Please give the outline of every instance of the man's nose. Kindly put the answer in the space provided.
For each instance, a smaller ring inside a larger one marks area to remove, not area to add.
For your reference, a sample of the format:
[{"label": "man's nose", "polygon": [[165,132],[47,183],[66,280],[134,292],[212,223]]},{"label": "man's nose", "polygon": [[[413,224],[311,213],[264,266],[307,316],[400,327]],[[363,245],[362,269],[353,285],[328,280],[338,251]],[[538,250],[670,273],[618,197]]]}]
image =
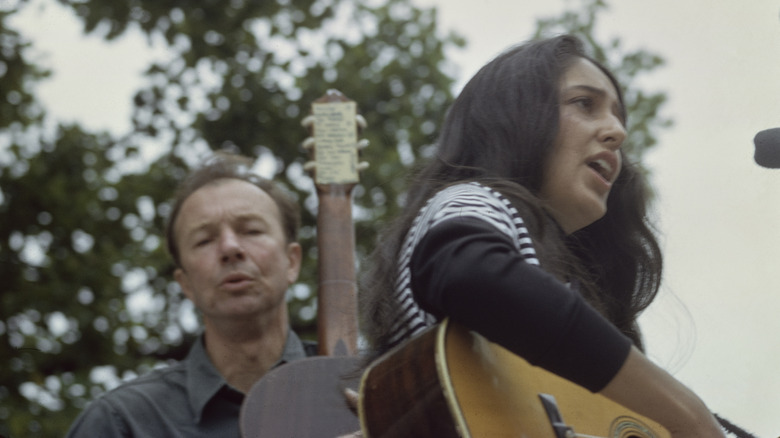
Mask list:
[{"label": "man's nose", "polygon": [[222,256],[222,260],[225,262],[243,259],[244,255],[244,251],[238,235],[233,230],[224,230],[220,236],[220,248]]}]

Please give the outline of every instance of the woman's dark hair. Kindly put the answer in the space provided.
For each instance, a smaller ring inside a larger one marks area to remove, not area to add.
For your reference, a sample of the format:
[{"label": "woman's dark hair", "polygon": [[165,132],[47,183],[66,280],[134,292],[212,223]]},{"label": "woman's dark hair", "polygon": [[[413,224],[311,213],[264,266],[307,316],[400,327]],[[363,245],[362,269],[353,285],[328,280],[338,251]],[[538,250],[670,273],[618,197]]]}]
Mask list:
[{"label": "woman's dark hair", "polygon": [[618,92],[623,120],[626,120],[622,92],[614,77],[608,70],[585,53],[582,43],[574,36],[565,35],[549,39],[534,41],[509,49],[486,65],[469,81],[448,112],[437,142],[437,153],[413,177],[404,211],[385,232],[371,257],[369,267],[361,281],[360,301],[363,332],[378,355],[386,348],[385,335],[392,323],[393,295],[397,271],[399,248],[415,217],[428,198],[446,186],[467,181],[478,181],[499,191],[512,201],[523,217],[533,237],[542,267],[564,281],[576,280],[580,291],[591,304],[641,347],[641,338],[636,325],[636,318],[653,300],[659,288],[662,262],[660,250],[647,218],[648,193],[641,172],[631,163],[626,162],[610,194],[607,214],[598,221],[566,237],[546,211],[538,195],[542,182],[542,170],[550,155],[559,126],[559,89],[561,78],[577,59],[587,59],[606,73]]}]

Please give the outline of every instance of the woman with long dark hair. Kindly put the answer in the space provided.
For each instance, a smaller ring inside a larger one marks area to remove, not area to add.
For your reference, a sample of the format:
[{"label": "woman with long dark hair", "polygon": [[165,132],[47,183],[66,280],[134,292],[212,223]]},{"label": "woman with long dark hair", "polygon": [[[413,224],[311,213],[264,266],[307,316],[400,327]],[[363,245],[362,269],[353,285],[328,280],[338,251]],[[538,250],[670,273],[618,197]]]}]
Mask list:
[{"label": "woman with long dark hair", "polygon": [[414,176],[402,215],[384,232],[362,281],[360,297],[363,329],[376,357],[447,317],[535,364],[662,423],[675,437],[723,437],[715,418],[695,394],[646,358],[636,318],[656,297],[661,279],[662,256],[647,213],[648,193],[642,173],[626,159],[621,148],[626,136],[626,112],[620,87],[611,73],[585,53],[579,40],[567,35],[514,47],[489,63],[474,76],[453,104],[442,127],[435,156]]}]

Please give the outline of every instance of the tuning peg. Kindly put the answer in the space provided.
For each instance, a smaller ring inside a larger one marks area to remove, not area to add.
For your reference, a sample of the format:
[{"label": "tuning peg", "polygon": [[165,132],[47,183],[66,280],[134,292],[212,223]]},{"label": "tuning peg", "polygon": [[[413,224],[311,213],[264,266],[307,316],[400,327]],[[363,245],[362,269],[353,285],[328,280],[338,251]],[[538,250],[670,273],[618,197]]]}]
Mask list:
[{"label": "tuning peg", "polygon": [[316,162],[314,161],[309,161],[305,163],[303,167],[305,171],[309,171],[309,172],[313,171],[316,167]]},{"label": "tuning peg", "polygon": [[315,138],[313,137],[308,137],[302,142],[302,147],[308,151],[311,151],[314,146],[315,146],[316,142]]},{"label": "tuning peg", "polygon": [[364,161],[365,162],[360,162],[357,166],[357,170],[360,171],[362,171],[368,168],[369,167],[369,163]]},{"label": "tuning peg", "polygon": [[355,117],[357,125],[360,127],[358,128],[365,129],[367,126],[367,122],[364,117],[360,114],[356,114],[356,117]]},{"label": "tuning peg", "polygon": [[369,145],[369,140],[367,139],[362,139],[357,142],[357,149],[360,150],[364,149],[365,148]]},{"label": "tuning peg", "polygon": [[311,128],[315,122],[316,119],[314,115],[308,115],[302,119],[301,124],[304,128],[308,129],[312,129]]}]

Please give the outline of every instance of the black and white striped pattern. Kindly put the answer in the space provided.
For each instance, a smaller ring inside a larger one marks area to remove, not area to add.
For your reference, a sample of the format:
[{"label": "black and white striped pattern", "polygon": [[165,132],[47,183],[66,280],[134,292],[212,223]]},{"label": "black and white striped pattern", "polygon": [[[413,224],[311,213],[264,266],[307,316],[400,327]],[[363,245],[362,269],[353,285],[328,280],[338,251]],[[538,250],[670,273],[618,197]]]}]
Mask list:
[{"label": "black and white striped pattern", "polygon": [[415,219],[404,241],[400,254],[398,275],[395,288],[395,299],[399,305],[390,339],[390,346],[394,346],[436,323],[434,316],[421,309],[414,300],[410,285],[410,263],[414,249],[429,230],[445,220],[464,217],[475,218],[486,222],[511,238],[520,254],[530,264],[539,265],[531,238],[518,212],[505,197],[496,191],[477,183],[465,183],[449,187],[439,192],[428,201]]}]

